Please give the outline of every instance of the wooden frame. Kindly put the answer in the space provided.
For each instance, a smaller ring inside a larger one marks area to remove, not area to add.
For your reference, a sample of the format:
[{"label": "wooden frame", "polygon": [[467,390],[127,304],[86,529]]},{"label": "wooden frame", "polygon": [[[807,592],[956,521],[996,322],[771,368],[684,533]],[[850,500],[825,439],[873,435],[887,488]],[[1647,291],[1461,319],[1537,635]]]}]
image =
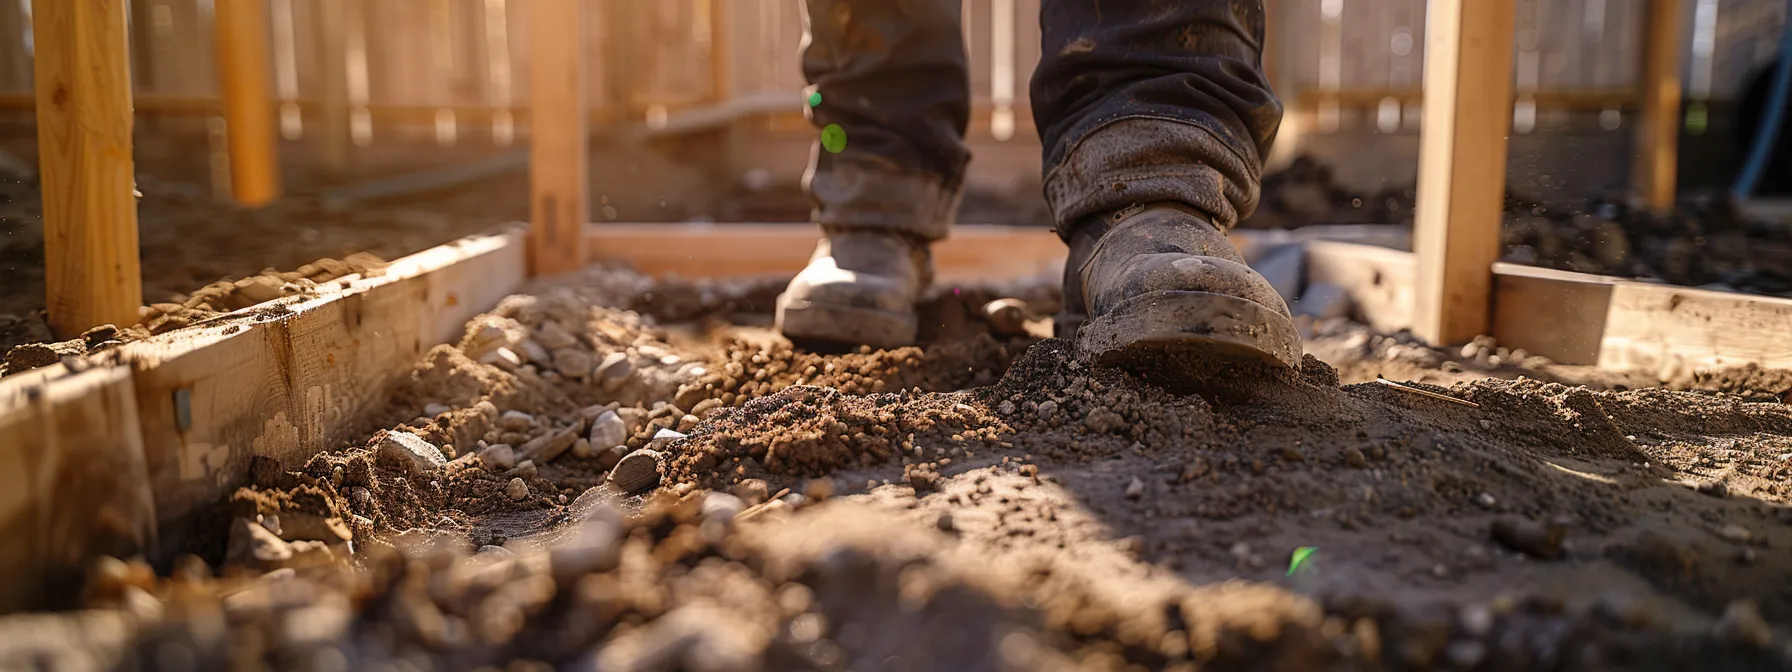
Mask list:
[{"label": "wooden frame", "polygon": [[1435,345],[1463,342],[1486,331],[1490,314],[1491,280],[1490,265],[1499,258],[1508,135],[1512,117],[1510,96],[1515,14],[1515,0],[1435,0],[1427,5],[1426,90],[1432,92],[1423,109],[1414,245],[1419,255],[1413,326],[1416,336]]},{"label": "wooden frame", "polygon": [[[144,552],[164,560],[183,545],[202,511],[247,482],[250,457],[273,457],[291,470],[316,453],[360,438],[393,384],[403,378],[430,346],[458,339],[465,322],[519,288],[525,279],[524,234],[519,226],[497,234],[471,237],[396,261],[378,273],[333,280],[319,296],[286,298],[237,312],[208,324],[121,346],[78,373],[61,365],[0,379],[0,458],[8,464],[0,494],[0,526],[20,542],[0,550],[0,567],[23,572],[0,597],[0,610],[57,605],[92,554]],[[93,496],[68,498],[73,490]]]},{"label": "wooden frame", "polygon": [[133,117],[126,43],[126,9],[124,0],[93,0],[89,2],[38,0],[33,5],[33,31],[38,49],[35,65],[39,158],[42,189],[47,299],[50,325],[63,339],[104,323],[125,326],[137,323],[142,298],[132,150]]}]

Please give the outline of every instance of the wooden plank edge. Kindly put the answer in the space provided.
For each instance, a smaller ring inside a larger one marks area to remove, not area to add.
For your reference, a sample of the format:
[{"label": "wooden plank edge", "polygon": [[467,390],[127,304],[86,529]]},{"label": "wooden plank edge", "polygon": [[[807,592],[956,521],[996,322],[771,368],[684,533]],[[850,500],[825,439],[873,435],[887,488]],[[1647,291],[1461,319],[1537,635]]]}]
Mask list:
[{"label": "wooden plank edge", "polygon": [[354,441],[384,409],[391,386],[407,375],[430,347],[457,338],[465,322],[523,285],[526,266],[524,231],[514,226],[502,234],[470,237],[398,260],[379,273],[335,281],[333,291],[319,297],[239,311],[244,321],[179,332],[181,337],[126,345],[122,357],[134,370],[149,476],[157,496],[161,557],[185,549],[221,550],[222,539],[203,525],[210,509],[248,480],[251,457],[275,458],[286,469],[296,468],[313,455]]},{"label": "wooden plank edge", "polygon": [[[1491,335],[1503,346],[1543,356],[1562,364],[1595,366],[1608,371],[1643,373],[1668,381],[1697,370],[1754,364],[1765,368],[1792,368],[1792,321],[1792,299],[1671,285],[1500,262],[1492,265],[1495,295]],[[1366,245],[1325,241],[1307,242],[1306,267],[1307,283],[1326,282],[1341,286],[1356,304],[1356,318],[1385,333],[1411,327],[1411,290],[1417,263],[1412,253]]]},{"label": "wooden plank edge", "polygon": [[147,474],[131,370],[111,365],[75,372],[41,370],[9,377],[0,388],[0,462],[8,466],[0,472],[0,527],[9,542],[0,546],[0,569],[11,579],[0,586],[0,613],[29,609],[71,608],[89,558],[99,553],[128,558],[153,546],[156,539],[155,504]]},{"label": "wooden plank edge", "polygon": [[61,606],[53,600],[72,598],[71,584],[93,554],[128,555],[140,551],[162,562],[185,549],[203,513],[247,480],[250,456],[272,456],[288,467],[349,440],[381,409],[390,385],[409,373],[427,348],[458,339],[466,322],[524,284],[525,254],[523,225],[513,224],[494,234],[473,236],[396,260],[379,272],[333,280],[320,294],[283,299],[235,312],[214,323],[135,342],[77,364],[79,372],[61,364],[0,379],[0,462],[0,525],[13,541],[0,550],[0,566],[16,579],[0,590],[0,612]]}]

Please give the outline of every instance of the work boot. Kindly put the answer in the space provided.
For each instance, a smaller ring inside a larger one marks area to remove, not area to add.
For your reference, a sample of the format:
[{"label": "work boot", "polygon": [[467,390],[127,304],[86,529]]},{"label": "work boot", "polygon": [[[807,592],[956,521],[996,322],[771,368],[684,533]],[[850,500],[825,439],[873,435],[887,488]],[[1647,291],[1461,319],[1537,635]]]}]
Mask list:
[{"label": "work boot", "polygon": [[1201,359],[1252,359],[1297,368],[1302,355],[1302,344],[1285,302],[1266,279],[1246,265],[1225,234],[1205,217],[1179,203],[1164,202],[1130,207],[1083,221],[1072,234],[1065,279],[1065,312],[1057,321],[1058,337],[1074,337],[1079,354],[1104,366],[1157,367],[1181,354]]},{"label": "work boot", "polygon": [[920,293],[931,283],[933,270],[929,245],[921,239],[888,229],[842,229],[827,230],[806,268],[795,277],[776,303],[776,323],[779,331],[794,342],[895,348],[914,344],[917,328],[915,303]]}]

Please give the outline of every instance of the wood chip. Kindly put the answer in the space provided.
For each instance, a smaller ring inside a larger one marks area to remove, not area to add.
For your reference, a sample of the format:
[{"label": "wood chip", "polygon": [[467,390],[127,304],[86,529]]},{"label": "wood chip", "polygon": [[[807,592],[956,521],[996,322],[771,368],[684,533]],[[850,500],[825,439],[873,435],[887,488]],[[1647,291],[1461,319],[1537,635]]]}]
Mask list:
[{"label": "wood chip", "polygon": [[1463,405],[1474,408],[1480,408],[1479,404],[1474,402],[1393,382],[1382,378],[1376,378],[1375,382],[1394,389],[1431,398]]}]

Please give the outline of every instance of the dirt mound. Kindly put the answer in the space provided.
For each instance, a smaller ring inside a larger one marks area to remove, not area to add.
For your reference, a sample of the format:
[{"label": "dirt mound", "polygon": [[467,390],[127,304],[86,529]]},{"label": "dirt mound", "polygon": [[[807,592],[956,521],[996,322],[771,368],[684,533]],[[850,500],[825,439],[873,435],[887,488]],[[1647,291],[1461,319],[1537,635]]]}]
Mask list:
[{"label": "dirt mound", "polygon": [[[414,666],[464,668],[528,661],[575,669],[1097,669],[1217,667],[1232,669],[1792,669],[1783,625],[1792,614],[1792,567],[1776,550],[1791,545],[1792,407],[1723,395],[1662,390],[1600,391],[1527,378],[1339,385],[1340,371],[1310,356],[1298,372],[1210,362],[1193,379],[1165,380],[1082,364],[1067,341],[998,335],[979,310],[997,290],[960,288],[931,302],[932,340],[916,348],[831,354],[797,351],[756,325],[671,326],[610,305],[634,305],[653,284],[612,272],[510,298],[470,323],[460,342],[431,350],[393,397],[388,423],[361,442],[288,469],[258,460],[250,485],[221,506],[229,531],[158,581],[124,562],[97,568],[87,615],[0,620],[0,661],[60,654],[63,643],[100,660],[254,660],[274,667],[362,667],[402,659]],[[1360,348],[1399,352],[1404,366],[1457,360],[1465,368],[1497,355],[1426,356],[1399,339],[1367,340]],[[629,487],[606,476],[625,454],[639,459]]]}]

